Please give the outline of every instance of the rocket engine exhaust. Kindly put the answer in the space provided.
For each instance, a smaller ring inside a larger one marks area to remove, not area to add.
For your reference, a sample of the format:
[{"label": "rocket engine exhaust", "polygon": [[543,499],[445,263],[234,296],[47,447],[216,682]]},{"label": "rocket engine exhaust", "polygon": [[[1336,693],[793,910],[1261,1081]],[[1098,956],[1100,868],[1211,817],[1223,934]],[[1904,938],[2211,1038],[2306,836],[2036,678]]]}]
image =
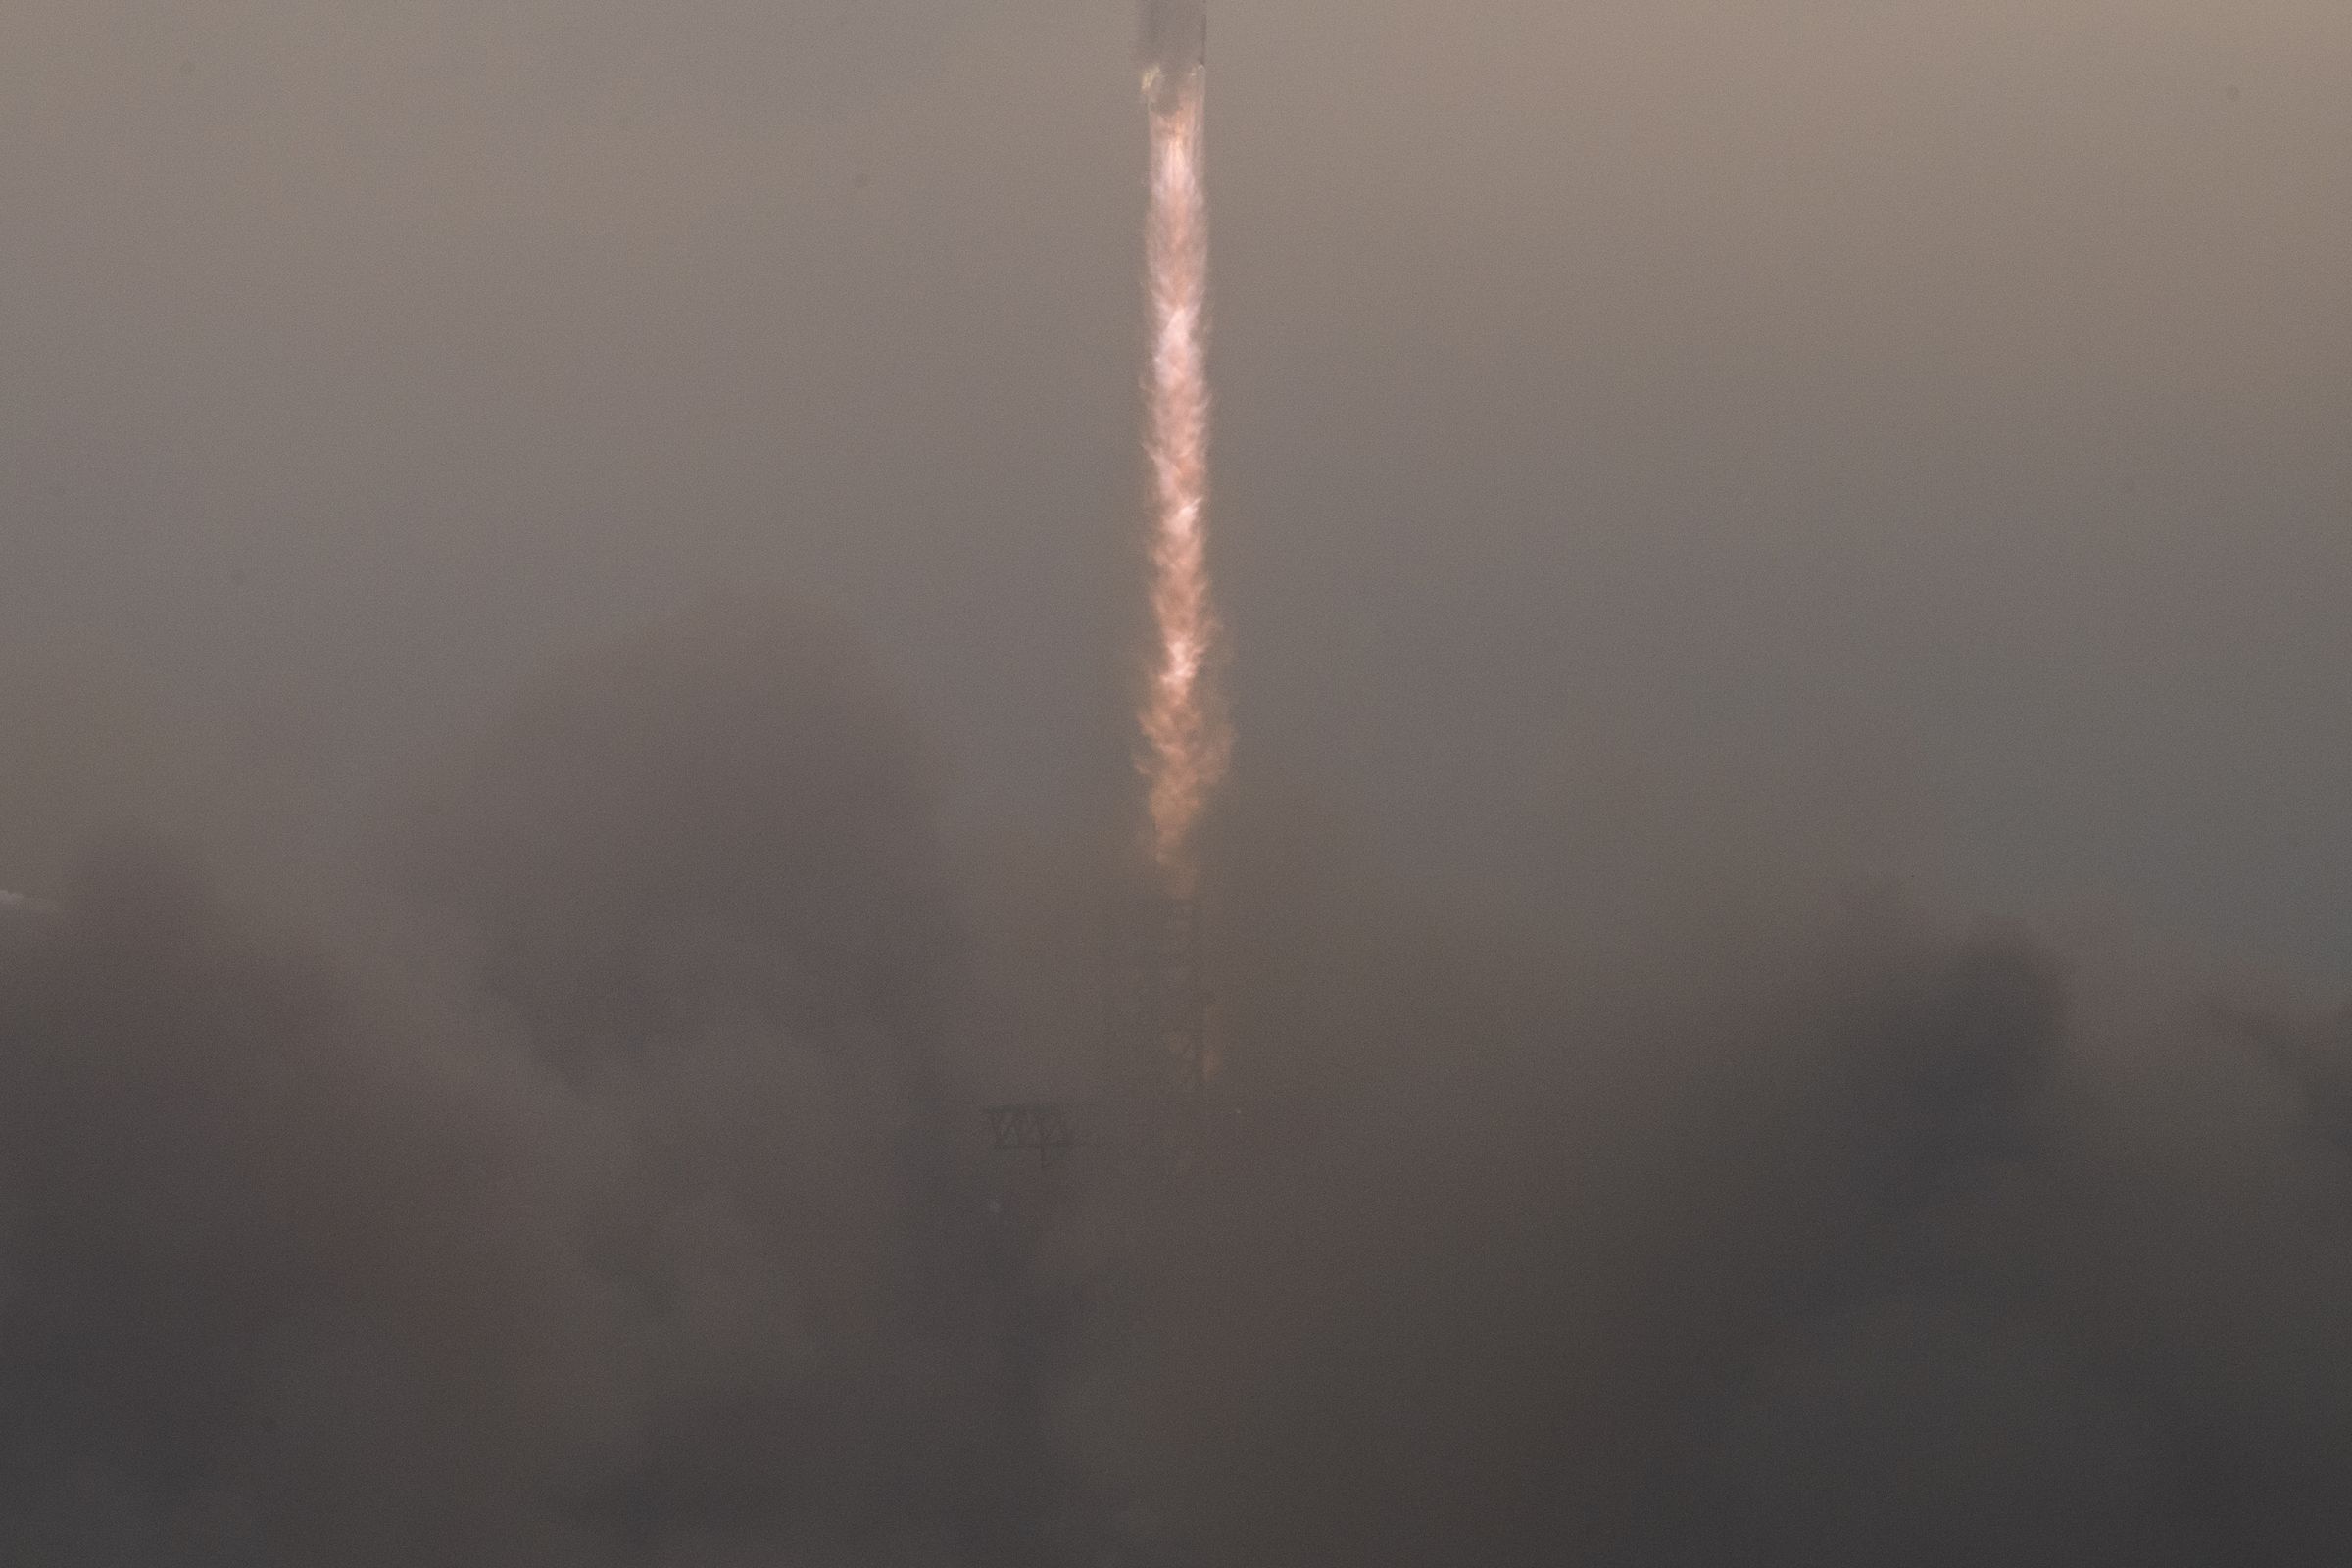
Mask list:
[{"label": "rocket engine exhaust", "polygon": [[1152,856],[1171,893],[1189,897],[1197,877],[1193,837],[1199,814],[1229,765],[1231,733],[1214,680],[1221,634],[1210,597],[1204,547],[1209,399],[1205,368],[1207,228],[1201,160],[1205,78],[1205,14],[1201,0],[1147,0],[1142,18],[1141,66],[1152,139],[1147,252],[1152,329],[1147,426],[1154,504],[1151,556],[1156,651],[1141,719]]}]

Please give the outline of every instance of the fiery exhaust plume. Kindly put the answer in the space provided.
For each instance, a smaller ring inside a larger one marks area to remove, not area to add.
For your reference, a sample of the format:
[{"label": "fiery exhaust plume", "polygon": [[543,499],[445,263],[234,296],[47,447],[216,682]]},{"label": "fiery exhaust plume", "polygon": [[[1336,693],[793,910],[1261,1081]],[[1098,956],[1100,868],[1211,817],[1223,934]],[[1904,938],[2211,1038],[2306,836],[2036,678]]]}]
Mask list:
[{"label": "fiery exhaust plume", "polygon": [[1146,11],[1145,95],[1150,116],[1151,157],[1148,260],[1152,336],[1147,437],[1153,482],[1154,515],[1151,547],[1152,596],[1156,647],[1141,719],[1152,856],[1173,892],[1190,894],[1196,874],[1192,839],[1198,816],[1228,766],[1232,737],[1213,680],[1221,634],[1210,597],[1204,544],[1209,399],[1205,369],[1207,231],[1201,165],[1205,74],[1198,45],[1199,8],[1162,2]]}]

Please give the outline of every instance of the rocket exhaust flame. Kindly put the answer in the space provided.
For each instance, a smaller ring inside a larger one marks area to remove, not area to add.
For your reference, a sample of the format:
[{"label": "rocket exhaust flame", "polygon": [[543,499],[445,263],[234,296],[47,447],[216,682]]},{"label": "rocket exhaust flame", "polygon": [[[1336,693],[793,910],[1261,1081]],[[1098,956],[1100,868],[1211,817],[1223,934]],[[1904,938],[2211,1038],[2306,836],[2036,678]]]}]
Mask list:
[{"label": "rocket exhaust flame", "polygon": [[1140,718],[1144,747],[1138,760],[1148,780],[1151,851],[1171,891],[1189,896],[1197,875],[1192,839],[1198,816],[1228,766],[1232,736],[1213,682],[1221,635],[1210,597],[1204,544],[1209,399],[1205,371],[1207,233],[1201,164],[1204,95],[1200,8],[1183,0],[1159,0],[1146,11],[1144,85],[1152,131],[1148,249],[1152,334],[1147,439],[1153,483],[1154,513],[1151,554],[1156,654]]}]

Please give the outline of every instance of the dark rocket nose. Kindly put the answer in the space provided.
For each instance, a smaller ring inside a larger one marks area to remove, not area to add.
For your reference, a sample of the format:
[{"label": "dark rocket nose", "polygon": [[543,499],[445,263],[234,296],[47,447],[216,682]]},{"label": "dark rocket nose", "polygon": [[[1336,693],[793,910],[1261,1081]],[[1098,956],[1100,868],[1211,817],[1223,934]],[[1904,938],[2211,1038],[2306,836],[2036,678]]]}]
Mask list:
[{"label": "dark rocket nose", "polygon": [[1144,0],[1139,49],[1140,61],[1146,73],[1174,77],[1202,68],[1205,63],[1205,0]]}]

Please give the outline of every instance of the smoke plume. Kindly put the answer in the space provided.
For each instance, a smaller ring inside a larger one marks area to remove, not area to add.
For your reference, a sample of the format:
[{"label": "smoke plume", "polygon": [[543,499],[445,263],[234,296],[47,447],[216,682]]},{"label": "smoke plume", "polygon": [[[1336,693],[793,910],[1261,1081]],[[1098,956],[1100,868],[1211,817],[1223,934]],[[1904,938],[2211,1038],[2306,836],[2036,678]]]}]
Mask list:
[{"label": "smoke plume", "polygon": [[1353,855],[1327,805],[1244,800],[1208,845],[1230,1086],[1248,1125],[1190,1182],[1146,1194],[1110,1179],[1091,1149],[1060,1172],[986,1163],[970,1086],[1031,1063],[1086,953],[1015,930],[1053,903],[1054,873],[965,878],[938,835],[930,769],[884,684],[842,638],[738,603],[555,666],[447,767],[400,831],[403,912],[364,922],[365,949],[232,906],[176,852],[136,838],[86,855],[54,912],[11,919],[0,973],[0,1546],[11,1559],[74,1565],[1004,1563],[1587,1562],[2323,1563],[2343,1538],[2352,1372],[2337,1327],[2352,1282],[2352,1174],[2335,1122],[2336,1034],[2278,1012],[2221,1011],[2103,957],[2069,963],[2024,933],[1950,928],[1899,901],[1667,878],[1603,911],[1442,912]]},{"label": "smoke plume", "polygon": [[523,1563],[991,1560],[1039,1528],[1045,1460],[1017,1323],[989,1232],[974,1223],[933,1082],[955,949],[921,765],[868,679],[830,642],[752,612],[722,612],[553,672],[464,760],[405,832],[423,905],[413,973],[450,977],[418,994],[379,963],[345,964],[237,918],[170,852],[137,843],[91,858],[55,917],[0,951],[0,1058],[10,1127],[0,1164],[0,1540],[13,1559],[64,1563]]}]

